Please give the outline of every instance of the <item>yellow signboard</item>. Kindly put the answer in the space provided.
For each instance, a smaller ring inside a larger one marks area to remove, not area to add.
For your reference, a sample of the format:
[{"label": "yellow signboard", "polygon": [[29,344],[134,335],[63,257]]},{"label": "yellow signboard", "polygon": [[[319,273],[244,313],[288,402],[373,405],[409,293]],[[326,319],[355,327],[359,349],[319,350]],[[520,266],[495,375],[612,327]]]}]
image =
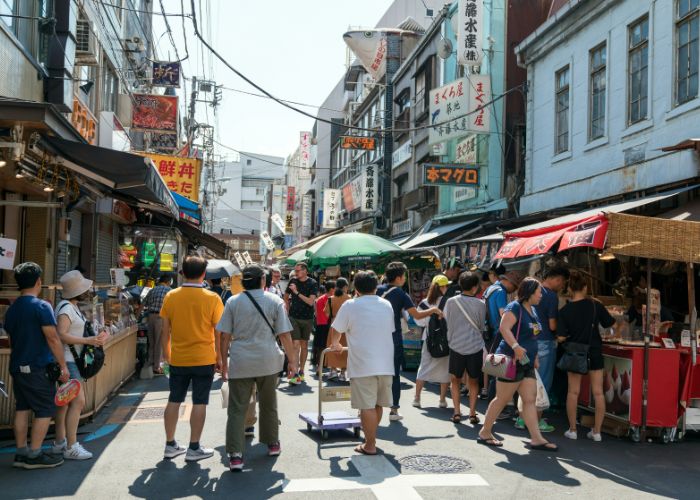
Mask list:
[{"label": "yellow signboard", "polygon": [[201,170],[201,160],[194,158],[186,158],[164,155],[160,155],[148,153],[144,155],[150,158],[169,189],[195,202],[199,202],[199,189]]}]

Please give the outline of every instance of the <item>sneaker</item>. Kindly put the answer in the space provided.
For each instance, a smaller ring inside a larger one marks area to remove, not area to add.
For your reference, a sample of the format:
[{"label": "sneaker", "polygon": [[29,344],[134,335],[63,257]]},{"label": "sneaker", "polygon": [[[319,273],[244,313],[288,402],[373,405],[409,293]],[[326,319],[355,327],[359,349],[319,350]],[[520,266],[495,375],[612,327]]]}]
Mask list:
[{"label": "sneaker", "polygon": [[297,377],[300,383],[305,381],[305,377],[304,372],[300,372]]},{"label": "sneaker", "polygon": [[483,400],[489,399],[488,398],[488,391],[486,388],[482,388],[478,396],[478,399]]},{"label": "sneaker", "polygon": [[67,446],[67,439],[64,438],[63,442],[58,443],[54,441],[52,445],[51,451],[50,453],[55,455],[59,455],[64,453],[65,450],[66,452]]},{"label": "sneaker", "polygon": [[192,448],[187,448],[185,460],[189,462],[193,461],[197,461],[209,458],[214,455],[214,450],[200,446],[200,447],[195,450],[190,449]]},{"label": "sneaker", "polygon": [[518,417],[514,425],[515,428],[520,430],[524,430],[526,427],[523,419],[521,418],[523,417]]},{"label": "sneaker", "polygon": [[594,433],[593,430],[590,430],[587,434],[587,438],[590,439],[591,439],[595,442],[601,442],[602,440],[602,435],[599,433]]},{"label": "sneaker", "polygon": [[254,437],[255,435],[255,428],[252,426],[250,427],[245,428],[244,435],[247,437]]},{"label": "sneaker", "polygon": [[63,453],[63,457],[66,459],[75,460],[86,460],[92,458],[93,454],[85,449],[79,442],[75,442],[71,447],[66,449]]},{"label": "sneaker", "polygon": [[439,408],[447,408],[447,401],[445,400],[440,400],[439,404]]},{"label": "sneaker", "polygon": [[572,440],[577,440],[577,432],[573,430],[567,430],[564,434],[565,437]]},{"label": "sneaker", "polygon": [[268,445],[268,456],[275,457],[280,455],[281,453],[281,446],[279,442],[277,442]]},{"label": "sneaker", "polygon": [[291,377],[290,377],[288,381],[289,385],[298,385],[301,383],[301,379],[299,375],[298,374]]},{"label": "sneaker", "polygon": [[497,420],[506,420],[511,418],[512,417],[512,413],[507,409],[505,409],[498,415]]},{"label": "sneaker", "polygon": [[33,457],[26,456],[23,466],[24,469],[29,469],[52,468],[60,465],[64,463],[64,459],[63,456],[57,455],[53,455],[45,452],[41,452],[38,456],[31,458]]},{"label": "sneaker", "polygon": [[233,472],[239,471],[239,472],[243,470],[244,464],[242,454],[237,453],[229,455],[229,469]]},{"label": "sneaker", "polygon": [[463,396],[468,396],[469,392],[469,390],[467,386],[463,386],[460,391],[460,394]]},{"label": "sneaker", "polygon": [[412,406],[417,408],[421,408],[421,403],[419,398],[414,398],[412,405]]},{"label": "sneaker", "polygon": [[20,468],[24,468],[25,462],[26,464],[27,455],[25,454],[18,454],[20,453],[14,455],[13,467]]},{"label": "sneaker", "polygon": [[398,413],[398,410],[391,410],[389,416],[389,420],[392,421],[399,421],[403,419],[403,416]]},{"label": "sneaker", "polygon": [[186,453],[187,449],[181,446],[176,442],[174,446],[171,446],[166,444],[164,452],[164,459],[171,459],[179,456]]},{"label": "sneaker", "polygon": [[539,428],[540,432],[547,433],[555,431],[555,427],[551,425],[543,418],[542,417],[539,421]]}]

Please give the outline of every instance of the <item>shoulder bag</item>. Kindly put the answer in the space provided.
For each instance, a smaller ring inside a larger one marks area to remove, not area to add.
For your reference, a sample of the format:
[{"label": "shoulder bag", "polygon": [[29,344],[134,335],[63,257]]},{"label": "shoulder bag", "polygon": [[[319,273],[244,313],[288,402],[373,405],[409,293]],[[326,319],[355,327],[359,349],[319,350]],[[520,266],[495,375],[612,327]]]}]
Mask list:
[{"label": "shoulder bag", "polygon": [[[507,380],[516,380],[517,362],[514,356],[510,356],[503,354],[495,354],[490,352],[486,356],[481,370],[486,374],[495,377]],[[518,326],[516,336],[516,342],[518,341],[522,320],[522,305],[521,303],[518,321]],[[495,342],[491,349],[492,352],[495,347]]]},{"label": "shoulder bag", "polygon": [[260,306],[254,298],[248,291],[242,292],[246,295],[260,314],[270,329],[274,337],[276,337],[275,330]]},{"label": "shoulder bag", "polygon": [[[68,344],[69,349],[72,354],[81,377],[86,380],[95,376],[100,371],[104,364],[105,360],[105,353],[103,347],[85,344],[79,354],[73,344]],[[79,310],[75,308],[78,313],[84,321],[84,326],[83,337],[87,338],[96,336],[92,325]],[[57,309],[57,316],[59,316],[59,312],[64,308],[66,304],[71,305],[69,301]]]},{"label": "shoulder bag", "polygon": [[591,300],[593,311],[593,316],[588,343],[581,343],[568,341],[563,344],[564,354],[556,365],[560,370],[579,374],[584,374],[588,373],[589,367],[589,363],[588,354],[593,333],[597,323],[596,318],[597,314],[595,303]]}]

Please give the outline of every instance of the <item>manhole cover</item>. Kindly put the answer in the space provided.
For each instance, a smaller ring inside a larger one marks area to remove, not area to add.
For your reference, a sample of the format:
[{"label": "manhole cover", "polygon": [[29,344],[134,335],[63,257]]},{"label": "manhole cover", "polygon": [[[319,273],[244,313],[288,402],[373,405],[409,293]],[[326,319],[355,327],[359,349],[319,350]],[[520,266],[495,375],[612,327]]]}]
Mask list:
[{"label": "manhole cover", "polygon": [[463,459],[449,456],[437,455],[413,455],[398,460],[402,467],[412,470],[425,473],[460,473],[468,471],[472,469],[471,463]]}]

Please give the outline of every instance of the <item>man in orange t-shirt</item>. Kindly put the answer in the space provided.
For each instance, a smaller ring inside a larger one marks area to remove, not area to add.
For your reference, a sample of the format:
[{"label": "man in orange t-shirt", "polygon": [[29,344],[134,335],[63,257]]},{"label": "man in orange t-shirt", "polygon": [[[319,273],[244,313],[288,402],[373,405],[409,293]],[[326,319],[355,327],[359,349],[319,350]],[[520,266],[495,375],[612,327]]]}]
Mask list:
[{"label": "man in orange t-shirt", "polygon": [[[218,295],[203,288],[203,284],[207,263],[206,259],[197,255],[190,255],[183,260],[182,270],[185,280],[182,286],[169,292],[164,300],[160,315],[163,319],[163,328],[161,337],[163,357],[170,365],[169,385],[170,393],[164,416],[166,439],[164,458],[173,458],[186,453],[185,461],[197,461],[213,456],[214,450],[200,446],[199,442],[206,417],[206,409],[215,371],[219,366],[219,344],[215,335],[215,327],[223,314],[223,303]],[[175,441],[175,434],[180,407],[192,382],[192,394],[193,406],[190,419],[191,435],[189,448],[185,449]]]}]

